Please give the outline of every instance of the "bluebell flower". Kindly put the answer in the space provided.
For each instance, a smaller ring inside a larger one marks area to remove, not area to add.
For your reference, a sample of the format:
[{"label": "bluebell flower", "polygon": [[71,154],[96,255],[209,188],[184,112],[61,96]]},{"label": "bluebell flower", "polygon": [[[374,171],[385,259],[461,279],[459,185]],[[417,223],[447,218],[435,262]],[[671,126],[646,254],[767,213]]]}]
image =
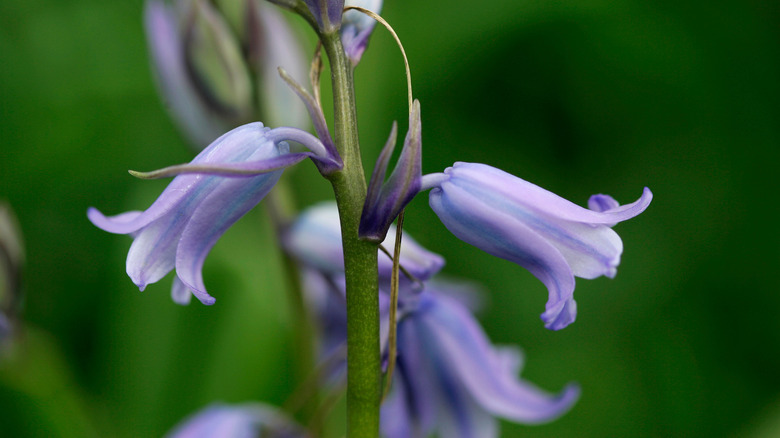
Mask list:
[{"label": "bluebell flower", "polygon": [[[178,166],[177,172],[199,172],[178,175],[152,205],[145,212],[133,211],[108,218],[92,207],[88,211],[88,218],[98,227],[108,232],[131,235],[134,239],[127,256],[127,273],[141,291],[149,284],[156,282],[175,268],[177,276],[172,287],[172,297],[175,302],[185,304],[189,302],[191,292],[204,304],[213,304],[215,299],[206,292],[201,270],[206,256],[221,235],[241,217],[261,201],[279,179],[283,168],[309,157],[314,158],[321,169],[334,169],[339,167],[338,157],[332,157],[326,147],[310,134],[293,128],[279,128],[271,130],[256,122],[235,129],[225,134],[205,149],[188,165]],[[284,140],[293,140],[307,146],[315,152],[289,153],[289,145]]]},{"label": "bluebell flower", "polygon": [[[354,10],[350,10],[343,14],[341,33],[342,43],[347,54],[354,67],[358,64],[364,52],[367,47],[369,38],[376,24],[375,20],[362,12]],[[383,0],[347,0],[344,6],[354,6],[369,10],[377,14],[381,13]]]},{"label": "bluebell flower", "polygon": [[308,71],[305,57],[296,36],[281,14],[272,6],[253,0],[242,0],[237,9],[242,20],[233,23],[213,2],[198,0],[169,2],[162,0],[146,0],[144,20],[153,69],[162,95],[180,128],[198,151],[233,127],[261,118],[273,126],[300,126],[306,121],[306,112],[300,102],[294,99],[277,73],[277,67],[282,66],[295,78],[305,78]]},{"label": "bluebell flower", "polygon": [[[329,275],[344,273],[344,265],[339,217],[335,202],[323,202],[307,209],[299,215],[286,234],[284,240],[286,250],[305,265]],[[404,233],[399,263],[417,280],[426,280],[441,270],[444,265],[443,257],[426,249],[417,243],[408,233]],[[384,254],[379,254],[378,265],[380,279],[389,281],[392,269],[392,260]],[[395,226],[390,226],[383,245],[392,252],[396,233]]]},{"label": "bluebell flower", "polygon": [[590,210],[580,207],[542,188],[495,168],[482,164],[458,162],[441,174],[426,175],[423,179],[423,188],[432,188],[429,199],[431,207],[443,223],[456,237],[493,255],[520,264],[545,284],[550,294],[542,318],[547,328],[558,330],[573,322],[576,316],[576,303],[572,296],[575,286],[574,276],[591,279],[604,275],[611,278],[615,276],[623,248],[621,239],[611,228],[614,224],[635,217],[646,209],[652,200],[652,193],[646,187],[640,199],[622,207],[608,195],[595,195],[589,202]]},{"label": "bluebell flower", "polygon": [[570,383],[557,395],[550,394],[517,377],[523,361],[518,350],[510,348],[498,348],[493,346],[478,323],[464,305],[455,299],[428,288],[412,303],[403,303],[400,309],[402,315],[397,327],[398,345],[397,364],[391,391],[381,409],[381,427],[384,437],[391,438],[426,437],[434,433],[438,436],[458,438],[489,438],[499,436],[496,417],[525,424],[538,424],[554,420],[568,411],[579,398],[579,386]]},{"label": "bluebell flower", "polygon": [[238,405],[213,404],[187,418],[166,436],[166,438],[254,438],[258,437],[275,438],[304,438],[309,436],[302,427],[295,423],[284,414],[273,407],[258,403],[246,403]]},{"label": "bluebell flower", "polygon": [[[382,408],[381,426],[383,436],[390,438],[425,437],[437,432],[442,437],[488,438],[497,436],[497,417],[528,424],[550,421],[565,413],[578,398],[579,388],[571,384],[558,395],[551,395],[518,378],[520,359],[516,350],[492,346],[468,307],[478,301],[472,287],[462,282],[454,286],[451,281],[439,281],[435,276],[444,260],[417,244],[405,233],[399,262],[424,280],[424,290],[412,289],[412,282],[400,282],[397,366],[392,389]],[[338,217],[334,203],[324,203],[308,209],[295,221],[285,239],[287,249],[307,267],[304,286],[321,325],[321,357],[329,362],[327,381],[337,383],[345,378],[344,360],[333,360],[346,344],[346,309],[344,273]],[[382,352],[386,365],[388,360],[389,298],[387,282],[380,282],[380,335]],[[380,280],[390,276],[390,261],[383,267],[380,254]],[[386,240],[394,240],[395,229],[391,227]]]}]

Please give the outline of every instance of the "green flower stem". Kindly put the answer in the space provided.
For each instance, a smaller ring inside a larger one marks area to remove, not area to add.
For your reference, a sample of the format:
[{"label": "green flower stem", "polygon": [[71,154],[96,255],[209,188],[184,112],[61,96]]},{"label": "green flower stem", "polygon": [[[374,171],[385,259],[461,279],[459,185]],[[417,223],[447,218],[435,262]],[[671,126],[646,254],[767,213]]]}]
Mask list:
[{"label": "green flower stem", "polygon": [[344,163],[344,168],[330,177],[334,190],[340,216],[347,288],[347,324],[348,370],[347,407],[347,437],[369,438],[377,437],[379,429],[379,411],[381,396],[381,379],[377,255],[377,245],[358,239],[358,228],[366,193],[366,182],[359,149],[352,66],[345,53],[338,32],[320,36],[330,61],[334,106],[334,130],[336,147]]}]

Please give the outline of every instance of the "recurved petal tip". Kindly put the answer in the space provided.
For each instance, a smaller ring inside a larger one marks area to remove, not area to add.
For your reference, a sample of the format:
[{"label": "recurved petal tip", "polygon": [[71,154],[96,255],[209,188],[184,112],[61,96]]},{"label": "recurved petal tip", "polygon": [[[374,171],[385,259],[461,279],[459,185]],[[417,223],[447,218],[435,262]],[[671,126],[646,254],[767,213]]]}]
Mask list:
[{"label": "recurved petal tip", "polygon": [[142,213],[139,211],[132,211],[124,213],[111,217],[107,217],[94,207],[89,207],[87,211],[87,217],[94,225],[103,230],[111,233],[120,234],[128,234],[136,231],[146,224],[139,224],[137,220]]},{"label": "recurved petal tip", "polygon": [[541,316],[541,319],[545,322],[545,327],[551,330],[560,330],[566,327],[575,321],[577,313],[577,305],[573,297],[546,310]]}]

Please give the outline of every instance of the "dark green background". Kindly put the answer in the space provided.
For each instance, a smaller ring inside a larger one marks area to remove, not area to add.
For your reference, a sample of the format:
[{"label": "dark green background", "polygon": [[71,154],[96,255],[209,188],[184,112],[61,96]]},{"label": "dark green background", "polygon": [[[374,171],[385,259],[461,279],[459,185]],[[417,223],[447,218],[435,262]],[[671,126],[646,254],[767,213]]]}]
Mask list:
[{"label": "dark green background", "polygon": [[[425,194],[413,202],[407,213],[407,232],[449,260],[445,272],[480,281],[491,292],[481,320],[495,343],[520,344],[527,354],[524,377],[553,392],[572,380],[582,384],[583,397],[570,413],[553,424],[533,427],[505,424],[502,436],[555,437],[658,436],[780,436],[780,311],[777,167],[780,163],[780,10],[775,1],[547,1],[388,0],[384,13],[404,42],[411,63],[416,96],[422,101],[424,172],[438,172],[458,159],[495,165],[583,205],[591,193],[609,193],[622,202],[634,201],[648,185],[656,196],[646,213],[617,227],[626,247],[617,278],[577,281],[578,322],[560,332],[545,331],[539,317],[547,297],[545,288],[522,268],[488,256],[450,236],[428,208]],[[280,405],[291,390],[291,327],[277,253],[262,209],[253,212],[227,233],[207,260],[204,277],[217,305],[178,307],[169,300],[169,277],[140,294],[123,272],[129,238],[103,233],[85,219],[88,205],[111,214],[147,206],[166,183],[134,180],[126,169],[149,170],[189,160],[190,152],[161,105],[151,78],[141,19],[142,1],[54,0],[6,0],[0,3],[0,197],[10,202],[19,216],[26,244],[24,337],[0,364],[0,433],[4,436],[160,436],[185,415],[214,400],[237,401],[257,399]],[[401,59],[388,33],[378,31],[357,72],[358,109],[365,163],[372,163],[395,118],[406,128],[405,84]],[[303,206],[329,197],[329,188],[308,162],[285,174]]]}]

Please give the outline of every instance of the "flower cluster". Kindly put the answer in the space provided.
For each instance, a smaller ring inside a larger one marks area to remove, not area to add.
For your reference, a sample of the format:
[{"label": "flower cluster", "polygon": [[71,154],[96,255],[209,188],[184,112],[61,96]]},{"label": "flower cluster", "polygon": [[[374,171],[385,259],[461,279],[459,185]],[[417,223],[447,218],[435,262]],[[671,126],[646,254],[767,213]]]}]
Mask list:
[{"label": "flower cluster", "polygon": [[[417,281],[403,283],[399,295],[397,369],[392,388],[382,409],[382,432],[389,438],[428,436],[434,432],[446,437],[498,437],[496,417],[529,424],[548,422],[569,410],[579,396],[579,388],[572,383],[557,395],[548,394],[517,378],[523,360],[515,348],[493,346],[469,309],[473,291],[464,292],[462,284],[439,280],[436,275],[443,266],[444,258],[423,248],[407,235],[400,256],[400,262]],[[346,343],[346,318],[343,264],[338,263],[342,248],[335,203],[325,203],[313,207],[302,213],[285,238],[286,248],[308,271],[307,291],[318,312],[323,334],[322,357],[328,357]],[[383,357],[388,361],[387,339],[390,265],[384,262],[380,267],[380,298],[383,327]],[[386,243],[390,244],[395,237],[395,229],[391,228]],[[332,373],[344,372],[344,368],[338,365]]]},{"label": "flower cluster", "polygon": [[[332,137],[320,102],[319,81],[321,66],[318,47],[310,73],[311,92],[297,82],[303,61],[291,30],[273,8],[255,0],[241,0],[238,17],[205,0],[179,0],[173,6],[161,0],[147,0],[146,22],[155,70],[174,115],[194,143],[205,147],[191,162],[142,175],[175,178],[148,209],[107,217],[93,207],[86,212],[90,221],[102,230],[133,236],[126,265],[128,275],[141,290],[176,270],[171,293],[174,302],[187,305],[193,295],[205,305],[216,301],[207,291],[201,271],[209,251],[227,229],[264,199],[280,179],[284,169],[308,158],[331,184],[339,204],[325,203],[306,209],[295,220],[277,224],[283,252],[297,263],[309,304],[316,310],[320,356],[328,370],[326,384],[341,384],[352,379],[339,356],[351,341],[346,328],[364,324],[376,328],[361,348],[377,371],[383,365],[391,384],[380,412],[378,392],[350,400],[368,400],[376,420],[356,421],[363,427],[379,427],[385,437],[497,437],[497,417],[530,425],[551,421],[568,411],[579,397],[579,386],[571,384],[556,394],[547,393],[518,377],[523,359],[517,348],[493,346],[473,314],[473,291],[462,282],[442,281],[443,257],[426,249],[407,236],[401,240],[394,222],[402,223],[403,210],[420,192],[429,191],[429,205],[446,228],[456,237],[492,255],[513,262],[533,274],[548,289],[548,301],[541,317],[547,329],[560,330],[576,320],[575,278],[615,277],[624,245],[612,227],[645,211],[653,197],[646,187],[637,201],[621,206],[612,196],[592,195],[586,209],[522,179],[485,164],[457,162],[440,173],[422,174],[422,109],[409,88],[409,127],[394,168],[386,178],[397,139],[396,123],[367,183],[360,160],[351,77],[364,53],[382,0],[269,0],[306,18],[318,35],[331,61],[336,110]],[[304,437],[307,431],[265,405],[214,406],[184,422],[170,436],[245,436]],[[315,135],[294,127],[269,128],[254,119],[295,120],[290,90],[278,91],[280,82],[290,87],[310,117]],[[364,298],[358,312],[348,310],[355,297]],[[367,386],[377,389],[378,375],[369,375]],[[394,257],[388,249],[396,244],[401,249]]]}]

